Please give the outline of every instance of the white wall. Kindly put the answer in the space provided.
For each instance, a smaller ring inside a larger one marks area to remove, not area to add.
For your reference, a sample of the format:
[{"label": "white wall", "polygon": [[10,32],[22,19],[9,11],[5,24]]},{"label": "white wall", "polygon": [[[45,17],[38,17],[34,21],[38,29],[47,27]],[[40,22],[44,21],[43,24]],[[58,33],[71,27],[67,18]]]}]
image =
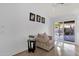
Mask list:
[{"label": "white wall", "polygon": [[[49,25],[50,25],[49,20],[52,15],[52,9],[51,4],[0,4],[0,55],[13,55],[19,52],[23,51],[27,49],[27,42],[28,36],[29,34],[36,35],[38,34],[36,33],[40,33],[45,32],[49,35],[52,35],[50,34]],[[46,22],[45,24],[36,22],[29,21],[29,13],[32,12],[36,14],[40,15],[46,18]]]}]

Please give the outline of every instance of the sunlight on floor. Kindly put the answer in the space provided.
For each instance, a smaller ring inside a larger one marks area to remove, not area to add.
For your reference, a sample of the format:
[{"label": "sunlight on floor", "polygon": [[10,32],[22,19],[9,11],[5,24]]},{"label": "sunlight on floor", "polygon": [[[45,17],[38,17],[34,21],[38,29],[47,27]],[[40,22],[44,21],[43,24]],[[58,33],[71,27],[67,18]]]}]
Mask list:
[{"label": "sunlight on floor", "polygon": [[57,51],[59,56],[61,56],[62,55],[61,50],[61,48],[59,47],[57,47]]},{"label": "sunlight on floor", "polygon": [[65,56],[75,56],[76,55],[75,52],[75,45],[64,43],[64,46],[60,47],[57,47],[57,50],[59,57],[60,55]]},{"label": "sunlight on floor", "polygon": [[64,55],[67,56],[75,56],[75,45],[69,44],[64,43]]}]

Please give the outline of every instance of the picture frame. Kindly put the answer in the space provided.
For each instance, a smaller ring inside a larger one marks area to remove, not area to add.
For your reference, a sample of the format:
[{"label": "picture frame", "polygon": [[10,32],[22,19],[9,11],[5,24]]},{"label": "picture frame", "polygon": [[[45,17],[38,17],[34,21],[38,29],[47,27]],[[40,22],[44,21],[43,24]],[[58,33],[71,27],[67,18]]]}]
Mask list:
[{"label": "picture frame", "polygon": [[35,21],[35,14],[30,12],[30,17],[29,15],[30,21]]},{"label": "picture frame", "polygon": [[41,16],[40,15],[36,15],[36,20],[37,22],[41,22]]},{"label": "picture frame", "polygon": [[46,18],[42,17],[41,22],[45,24],[45,19]]}]

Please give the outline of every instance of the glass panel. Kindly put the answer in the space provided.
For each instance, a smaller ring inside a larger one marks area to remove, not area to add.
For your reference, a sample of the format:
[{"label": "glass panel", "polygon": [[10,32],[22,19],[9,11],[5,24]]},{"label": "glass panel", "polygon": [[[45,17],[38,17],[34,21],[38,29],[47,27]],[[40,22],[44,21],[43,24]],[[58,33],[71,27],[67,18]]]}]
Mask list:
[{"label": "glass panel", "polygon": [[75,42],[75,38],[74,31],[74,22],[76,21],[67,21],[65,22],[64,23],[64,41],[73,42]]},{"label": "glass panel", "polygon": [[56,22],[54,25],[54,33],[55,37],[54,35],[55,39],[55,45],[58,46],[63,46],[64,38],[63,34],[64,36],[63,31],[63,22]]}]

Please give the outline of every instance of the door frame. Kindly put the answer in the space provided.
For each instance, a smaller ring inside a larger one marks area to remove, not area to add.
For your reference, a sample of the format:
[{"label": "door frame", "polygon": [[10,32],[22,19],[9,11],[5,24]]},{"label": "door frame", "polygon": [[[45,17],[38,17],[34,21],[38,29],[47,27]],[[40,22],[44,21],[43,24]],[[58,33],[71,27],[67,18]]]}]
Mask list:
[{"label": "door frame", "polygon": [[[64,41],[64,38],[63,39],[64,42],[62,43],[65,44],[63,43],[74,44],[76,43],[76,30],[75,32],[76,28],[76,20],[73,21],[75,21],[74,26],[75,26],[74,31],[75,42],[70,42],[66,41],[68,42]],[[52,33],[53,37],[55,37],[54,32],[54,23],[57,22],[63,22],[63,25],[64,25],[64,22],[67,21],[72,21],[74,19],[71,19],[67,20],[57,20],[53,22],[53,35]],[[63,32],[63,37],[64,35],[64,31]],[[63,26],[63,30],[64,30],[64,26]],[[54,40],[55,42],[55,39]]]}]

